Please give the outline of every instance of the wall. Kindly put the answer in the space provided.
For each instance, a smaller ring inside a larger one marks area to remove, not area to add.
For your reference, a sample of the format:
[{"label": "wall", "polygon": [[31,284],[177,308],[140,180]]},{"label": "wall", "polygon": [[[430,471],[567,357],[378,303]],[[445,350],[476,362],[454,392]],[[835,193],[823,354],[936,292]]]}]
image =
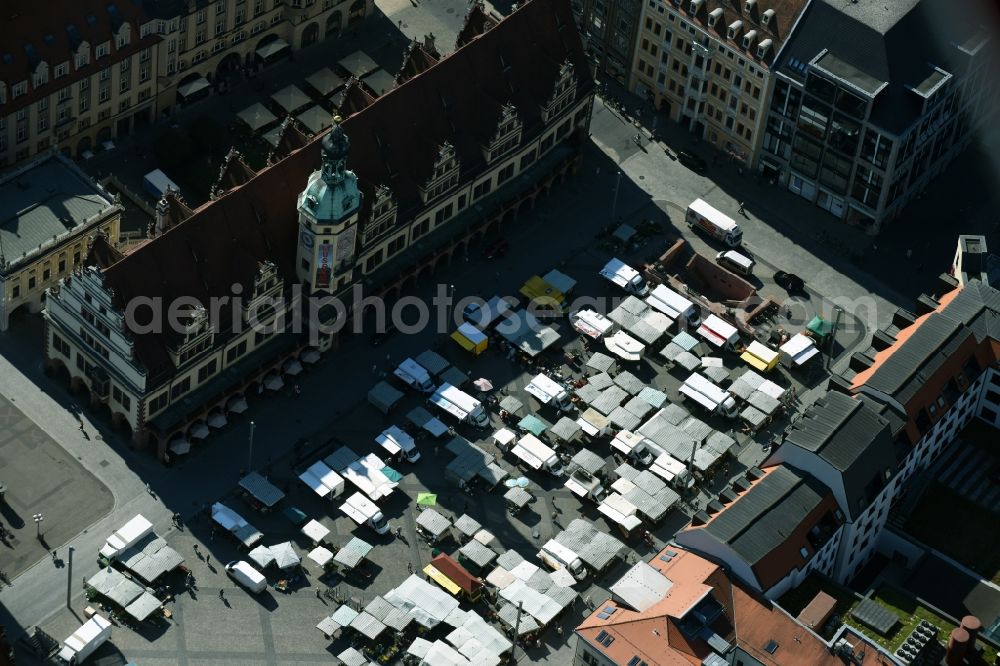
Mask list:
[{"label": "wall", "polygon": [[696,253],[689,261],[686,267],[689,275],[694,276],[697,280],[691,282],[692,286],[699,289],[703,287],[710,292],[721,296],[723,300],[734,301],[742,301],[756,292],[755,288],[749,283],[730,271],[716,264],[713,260]]}]

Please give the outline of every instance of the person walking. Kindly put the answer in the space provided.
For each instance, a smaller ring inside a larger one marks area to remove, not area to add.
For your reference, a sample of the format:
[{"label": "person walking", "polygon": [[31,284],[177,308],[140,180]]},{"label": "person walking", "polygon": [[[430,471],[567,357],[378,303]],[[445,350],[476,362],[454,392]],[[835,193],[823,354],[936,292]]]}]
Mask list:
[{"label": "person walking", "polygon": [[742,202],[739,202],[739,208],[738,210],[739,214],[745,214],[744,202],[740,201]]}]

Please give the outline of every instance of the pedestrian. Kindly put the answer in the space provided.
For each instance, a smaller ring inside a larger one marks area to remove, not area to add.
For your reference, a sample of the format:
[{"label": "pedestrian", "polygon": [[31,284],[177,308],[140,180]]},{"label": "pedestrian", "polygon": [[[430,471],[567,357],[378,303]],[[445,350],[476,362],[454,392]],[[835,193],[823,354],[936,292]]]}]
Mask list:
[{"label": "pedestrian", "polygon": [[145,485],[146,492],[151,495],[153,494],[151,489],[151,485],[147,482]]},{"label": "pedestrian", "polygon": [[738,212],[741,214],[745,214],[744,202],[740,201],[742,202],[739,202],[739,208]]},{"label": "pedestrian", "polygon": [[322,596],[320,590],[317,588],[315,591],[316,598],[318,599],[322,599]]},{"label": "pedestrian", "polygon": [[408,562],[407,562],[407,569],[409,574],[412,574],[413,572],[413,568],[412,563]]},{"label": "pedestrian", "polygon": [[397,526],[395,529],[395,535],[398,539],[402,537],[402,531],[401,527]]},{"label": "pedestrian", "polygon": [[219,598],[222,600],[224,600],[224,592],[221,588],[219,591]]},{"label": "pedestrian", "polygon": [[210,556],[206,554],[205,559],[206,565],[209,565],[210,563]]}]

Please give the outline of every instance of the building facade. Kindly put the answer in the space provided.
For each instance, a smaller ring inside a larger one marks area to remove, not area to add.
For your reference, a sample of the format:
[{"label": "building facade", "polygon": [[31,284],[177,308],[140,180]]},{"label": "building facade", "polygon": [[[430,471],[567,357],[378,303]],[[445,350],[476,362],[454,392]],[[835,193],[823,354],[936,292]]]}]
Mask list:
[{"label": "building facade", "polygon": [[718,0],[647,0],[642,5],[639,32],[630,66],[628,86],[630,90],[652,102],[656,109],[747,168],[756,164],[773,79],[771,65],[800,17],[808,0],[725,2]]},{"label": "building facade", "polygon": [[627,82],[642,10],[642,0],[574,0],[573,7],[575,16],[586,46],[587,52],[598,74],[610,77],[624,86]]},{"label": "building facade", "polygon": [[[594,93],[593,80],[566,0],[533,0],[450,55],[375,100],[354,84],[345,95],[344,116],[331,130],[243,181],[235,180],[214,199],[193,212],[170,195],[161,202],[152,239],[103,268],[91,267],[77,271],[50,291],[47,312],[46,358],[51,368],[64,368],[74,386],[89,391],[92,402],[108,409],[113,420],[130,430],[137,444],[152,443],[161,457],[169,456],[169,444],[218,412],[224,415],[246,393],[275,385],[287,363],[307,352],[336,345],[336,336],[314,340],[303,334],[269,331],[247,325],[253,320],[266,324],[294,312],[305,295],[348,293],[356,284],[391,301],[421,276],[469,251],[469,245],[502,228],[576,168],[589,125]],[[235,284],[242,305],[219,316],[211,310],[213,301],[234,296]],[[153,321],[167,322],[169,304],[185,298],[179,325],[156,328]],[[548,35],[526,47],[525,35]]]},{"label": "building facade", "polygon": [[23,165],[0,178],[0,308],[0,331],[7,330],[11,315],[20,308],[37,313],[44,307],[46,290],[81,266],[87,256],[90,236],[101,234],[112,247],[118,243],[122,207],[118,201],[68,160],[50,152],[46,155]]},{"label": "building facade", "polygon": [[996,118],[998,90],[987,82],[997,75],[992,63],[992,37],[987,25],[979,23],[986,3],[975,3],[956,12],[951,4],[934,0],[889,3],[884,11],[872,11],[868,5],[814,0],[775,63],[776,74],[758,168],[764,176],[850,224],[874,233],[890,220],[967,146],[977,132]]},{"label": "building facade", "polygon": [[255,69],[335,33],[373,11],[372,0],[166,0],[109,4],[92,0],[59,0],[42,4],[18,0],[9,9],[11,16],[0,23],[0,140],[0,168],[20,162],[53,147],[73,157],[84,157],[104,144],[171,113],[175,106],[198,98],[240,68]]}]

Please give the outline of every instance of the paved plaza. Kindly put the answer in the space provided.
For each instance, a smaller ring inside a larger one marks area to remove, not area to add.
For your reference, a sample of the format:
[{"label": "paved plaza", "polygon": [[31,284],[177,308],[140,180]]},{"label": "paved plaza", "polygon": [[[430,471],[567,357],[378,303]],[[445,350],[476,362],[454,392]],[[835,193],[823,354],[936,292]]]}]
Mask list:
[{"label": "paved plaza", "polygon": [[[170,469],[157,464],[148,452],[132,450],[101,415],[71,410],[75,400],[61,379],[40,372],[40,319],[25,316],[0,341],[0,481],[9,487],[2,518],[16,536],[9,547],[0,546],[0,567],[15,581],[0,592],[0,621],[14,637],[34,625],[61,641],[79,625],[86,602],[79,582],[97,572],[96,553],[108,535],[141,512],[183,557],[198,586],[167,604],[174,617],[149,631],[115,628],[112,651],[141,664],[285,664],[331,662],[350,637],[325,638],[314,626],[336,606],[312,571],[286,594],[269,589],[256,598],[235,585],[221,566],[242,555],[227,537],[212,534],[204,507],[225,500],[264,533],[266,545],[292,539],[304,555],[308,545],[279,511],[261,516],[234,494],[242,470],[256,468],[289,493],[284,505],[294,505],[332,530],[328,541],[342,547],[353,534],[373,544],[368,578],[337,582],[336,594],[360,606],[406,579],[408,562],[417,572],[432,558],[432,549],[416,534],[416,494],[427,491],[438,494],[438,511],[453,519],[467,512],[497,536],[496,550],[511,548],[532,560],[539,547],[573,518],[581,515],[604,530],[608,526],[593,505],[584,505],[557,481],[534,472],[527,474],[535,501],[519,516],[508,515],[501,492],[466,494],[444,480],[442,470],[452,455],[424,440],[420,462],[395,465],[405,476],[384,509],[391,525],[402,529],[403,538],[381,537],[355,524],[296,480],[297,471],[345,442],[358,453],[381,452],[372,438],[391,422],[403,426],[406,412],[422,400],[410,394],[388,420],[366,403],[365,394],[397,361],[434,347],[472,378],[488,377],[497,388],[521,397],[550,424],[553,417],[527,398],[523,389],[533,373],[492,350],[475,359],[435,331],[393,336],[374,349],[365,335],[355,336],[297,379],[301,396],[291,390],[250,397],[250,409]],[[634,141],[637,127],[598,100],[593,111],[592,144],[585,147],[581,170],[503,233],[511,245],[505,257],[482,261],[479,246],[415,287],[415,295],[429,299],[441,285],[454,285],[455,297],[515,294],[526,278],[556,268],[578,280],[577,294],[615,295],[596,273],[610,256],[599,235],[612,221],[638,225],[649,218],[664,225],[662,232],[620,256],[635,263],[660,254],[669,240],[683,236],[695,250],[711,258],[720,248],[682,225],[683,209],[698,197],[736,218],[742,200],[748,215],[739,218],[747,247],[756,257],[759,292],[794,306],[788,329],[799,330],[814,313],[828,316],[835,304],[861,303],[841,322],[833,366],[840,369],[875,328],[886,325],[898,304],[910,305],[915,295],[902,280],[881,280],[885,266],[854,262],[816,241],[816,229],[832,227],[828,215],[795,196],[754,182],[726,165],[710,171],[710,179],[695,174],[670,158],[670,152],[689,147],[689,138],[675,126],[658,128],[662,141]],[[381,15],[335,44],[324,44],[262,74],[266,90],[366,44],[380,55],[433,31],[442,50],[450,51],[466,8],[465,2],[384,0]],[[520,663],[569,664],[574,647],[572,629],[588,610],[585,600],[598,604],[628,565],[625,560],[601,576],[576,587],[581,597],[559,620],[563,635],[547,629],[540,647],[518,652]],[[751,438],[741,434],[728,470],[709,479],[652,530],[657,545],[667,542],[693,511],[735,476],[764,458],[764,444],[788,421],[779,421]],[[679,380],[653,353],[634,373],[676,402]],[[262,94],[247,84],[227,97],[212,97],[184,114],[229,114]],[[808,295],[792,299],[771,280],[778,268],[805,276]],[[826,376],[793,377],[779,369],[779,384],[794,386],[804,405]],[[134,174],[145,173],[148,158],[133,151],[150,137],[139,135],[121,143]],[[70,608],[66,608],[67,546],[75,548]],[[630,560],[648,556],[654,548],[636,539],[628,542]],[[459,428],[461,433],[494,454],[488,434]],[[44,547],[34,539],[33,513],[43,513]],[[118,155],[97,156],[91,169],[110,169]],[[595,448],[613,470],[617,463],[606,443]],[[250,419],[255,423],[253,460],[248,451]],[[183,517],[181,529],[170,526],[175,511]],[[563,342],[576,337],[563,320]],[[502,455],[504,468],[515,470],[512,458]],[[34,663],[19,644],[19,658]],[[457,544],[448,541],[443,551],[453,553]]]}]

